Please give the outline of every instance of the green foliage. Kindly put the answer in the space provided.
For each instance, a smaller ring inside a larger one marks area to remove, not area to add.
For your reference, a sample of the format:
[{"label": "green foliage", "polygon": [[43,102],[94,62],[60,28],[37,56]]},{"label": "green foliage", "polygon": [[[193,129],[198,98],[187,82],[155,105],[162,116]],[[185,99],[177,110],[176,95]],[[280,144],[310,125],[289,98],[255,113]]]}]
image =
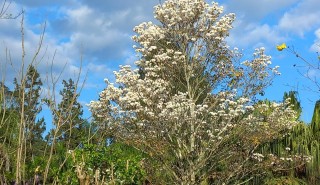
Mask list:
[{"label": "green foliage", "polygon": [[[93,144],[86,145],[82,148],[74,150],[69,157],[72,157],[73,161],[73,166],[81,166],[86,175],[90,177],[91,181],[95,181],[94,176],[98,174],[100,182],[104,179],[105,182],[113,182],[117,184],[142,184],[145,178],[145,172],[143,168],[143,154],[135,149],[124,144],[118,143],[114,143],[109,146],[105,146],[91,145]],[[69,175],[68,173],[63,175]]]},{"label": "green foliage", "polygon": [[282,177],[269,179],[263,183],[266,185],[306,185],[308,184],[300,179],[288,176],[284,176],[286,177]]}]

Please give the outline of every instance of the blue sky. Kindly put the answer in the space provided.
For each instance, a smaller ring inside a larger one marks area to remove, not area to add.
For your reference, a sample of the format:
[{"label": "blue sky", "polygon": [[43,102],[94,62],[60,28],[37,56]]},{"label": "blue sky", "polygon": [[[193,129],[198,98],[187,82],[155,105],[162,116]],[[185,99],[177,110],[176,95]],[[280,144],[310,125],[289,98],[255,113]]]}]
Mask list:
[{"label": "blue sky", "polygon": [[[55,0],[13,0],[9,9],[10,13],[17,13],[23,8],[25,12],[25,30],[26,60],[30,60],[36,49],[43,26],[46,21],[46,29],[43,47],[37,60],[39,72],[44,80],[51,69],[52,62],[52,74],[57,75],[63,70],[61,79],[75,78],[82,66],[81,82],[86,79],[80,100],[83,105],[98,98],[98,93],[105,87],[104,78],[114,79],[112,71],[117,70],[120,64],[133,64],[137,57],[132,48],[133,43],[131,39],[133,27],[144,21],[155,21],[153,17],[153,7],[158,4],[159,0]],[[320,44],[320,0],[216,0],[220,5],[224,6],[226,12],[235,12],[237,18],[228,40],[229,45],[243,50],[249,57],[256,47],[265,47],[267,54],[272,56],[273,65],[279,65],[282,75],[276,78],[272,86],[267,89],[265,98],[280,101],[285,91],[298,90],[304,113],[302,119],[306,121],[310,121],[313,111],[315,101],[319,98],[320,92],[311,92],[311,90],[317,91],[316,86],[304,77],[307,73],[313,78],[320,77],[319,70],[307,71],[306,67],[292,67],[295,65],[304,66],[303,62],[295,57],[291,53],[284,51],[280,52],[275,49],[276,45],[285,42],[296,50],[309,61],[317,62],[316,52],[320,50],[316,44]],[[0,60],[1,66],[0,70],[1,76],[6,76],[8,81],[12,80],[21,62],[21,48],[20,19],[15,20],[0,20]],[[5,69],[5,49],[10,50],[13,67],[7,66]],[[89,112],[85,106],[85,117],[90,116]],[[44,94],[49,89],[45,88]]]}]

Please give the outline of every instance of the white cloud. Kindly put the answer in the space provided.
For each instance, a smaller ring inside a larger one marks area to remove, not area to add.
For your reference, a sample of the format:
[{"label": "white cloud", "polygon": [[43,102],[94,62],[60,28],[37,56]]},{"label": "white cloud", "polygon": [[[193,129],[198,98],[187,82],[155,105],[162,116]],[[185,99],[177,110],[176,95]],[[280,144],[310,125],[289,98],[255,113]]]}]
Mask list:
[{"label": "white cloud", "polygon": [[319,52],[320,54],[320,28],[315,31],[316,40],[315,40],[313,45],[311,47],[311,51],[315,52]]},{"label": "white cloud", "polygon": [[[81,53],[88,60],[100,63],[104,62],[108,62],[116,60],[124,60],[128,57],[127,53],[131,52],[133,43],[131,37],[133,34],[133,27],[147,18],[145,15],[145,3],[135,4],[133,3],[131,7],[125,4],[121,7],[112,11],[108,5],[113,6],[111,5],[118,4],[114,1],[109,1],[103,4],[107,7],[103,12],[97,4],[93,4],[91,3],[69,8],[61,8],[61,11],[64,16],[56,20],[52,21],[53,30],[57,37],[66,38],[68,39],[60,44],[68,51],[71,58],[78,57]],[[152,11],[150,11],[150,19],[146,20],[152,20]],[[152,10],[152,6],[147,9],[148,10]]]},{"label": "white cloud", "polygon": [[[135,56],[132,47],[133,43],[131,38],[133,27],[144,21],[153,20],[153,6],[159,1],[147,1],[142,0],[128,3],[120,3],[117,1],[106,1],[101,4],[101,1],[79,2],[72,0],[67,0],[65,4],[58,1],[49,0],[45,3],[40,3],[32,0],[27,2],[17,0],[17,4],[11,4],[12,12],[18,12],[22,5],[26,10],[24,31],[25,30],[26,65],[30,63],[39,42],[40,34],[43,28],[41,24],[47,17],[47,27],[42,48],[38,58],[39,63],[37,66],[43,80],[52,75],[56,80],[61,73],[60,80],[71,78],[75,79],[80,69],[81,56],[83,58],[81,79],[83,79],[88,70],[86,88],[93,88],[99,84],[103,83],[103,78],[107,77],[113,79],[112,69],[115,69],[121,63],[133,63]],[[18,71],[21,64],[21,46],[20,20],[0,20],[0,62],[1,66],[0,71],[0,76],[4,75],[5,71],[10,80],[17,75],[14,71]],[[8,64],[5,69],[6,57],[6,47],[11,53],[14,69]]]},{"label": "white cloud", "polygon": [[283,34],[281,30],[278,29],[277,22],[271,22],[267,20],[271,16],[273,20],[277,17],[281,17],[282,10],[291,6],[299,0],[289,0],[285,1],[271,0],[262,0],[258,1],[254,0],[229,0],[224,4],[223,4],[226,8],[226,12],[232,12],[236,13],[236,20],[233,25],[234,25],[234,29],[231,30],[230,37],[227,39],[229,44],[232,46],[243,48],[253,48],[270,45],[274,46],[275,45],[288,39],[287,34]]},{"label": "white cloud", "polygon": [[312,81],[316,81],[320,78],[320,74],[318,69],[311,69],[307,71],[305,75],[305,77],[311,79]]},{"label": "white cloud", "polygon": [[243,17],[245,20],[250,22],[255,21],[259,21],[266,16],[276,11],[278,11],[291,5],[300,0],[286,0],[282,1],[276,0],[229,0],[225,6],[227,11],[229,12],[233,12],[237,14],[237,16]]},{"label": "white cloud", "polygon": [[319,0],[289,0],[285,1],[271,0],[262,0],[258,1],[254,0],[228,0],[225,4],[227,12],[236,12],[237,18],[234,24],[235,28],[231,32],[230,38],[228,39],[229,43],[233,46],[246,47],[253,46],[255,47],[263,45],[274,45],[291,40],[294,35],[304,36],[308,32],[320,26],[320,9],[318,8]]},{"label": "white cloud", "polygon": [[260,25],[256,23],[250,23],[238,21],[235,26],[235,29],[231,31],[230,37],[227,39],[228,43],[232,46],[243,48],[249,47],[255,48],[267,45],[273,45],[273,46],[279,43],[284,41],[286,38],[280,34],[278,30],[274,27],[272,27],[268,24],[264,24]]},{"label": "white cloud", "polygon": [[319,0],[303,0],[305,1],[300,1],[297,5],[283,15],[279,22],[279,27],[281,30],[290,32],[303,36],[305,32],[315,28],[319,26],[320,25],[320,21],[319,16],[320,18]]},{"label": "white cloud", "polygon": [[103,64],[98,64],[90,63],[85,67],[88,72],[90,75],[94,75],[102,77],[109,76],[107,75],[112,75],[113,73],[112,71],[107,65]]},{"label": "white cloud", "polygon": [[[1,77],[5,76],[8,86],[12,83],[13,78],[20,78],[22,67],[22,40],[20,30],[20,19],[15,20],[0,20],[0,27],[6,29],[0,29],[0,73]],[[74,61],[69,57],[63,47],[59,45],[51,38],[46,36],[45,34],[43,42],[38,54],[32,64],[37,67],[38,71],[40,74],[43,82],[47,82],[47,77],[52,75],[58,77],[62,71],[62,77],[60,78],[66,79],[72,76],[75,72],[77,67],[74,65]],[[35,56],[39,46],[40,38],[40,34],[36,33],[29,27],[32,27],[25,22],[24,29],[24,47],[25,51],[24,64],[24,71],[26,71],[27,67],[32,61]],[[41,33],[41,30],[37,30],[37,32]]]},{"label": "white cloud", "polygon": [[73,5],[77,3],[77,0],[47,0],[43,1],[35,0],[12,0],[15,2],[24,6],[25,6],[29,8],[37,8],[41,6],[44,7],[49,6],[62,5],[68,6]]}]

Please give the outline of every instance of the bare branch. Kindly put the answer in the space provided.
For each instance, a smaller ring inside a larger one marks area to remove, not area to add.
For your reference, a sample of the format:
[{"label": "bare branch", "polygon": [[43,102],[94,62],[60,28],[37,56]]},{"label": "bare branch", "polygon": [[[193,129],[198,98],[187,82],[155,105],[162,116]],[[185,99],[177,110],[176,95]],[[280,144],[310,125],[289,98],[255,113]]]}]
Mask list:
[{"label": "bare branch", "polygon": [[8,0],[4,0],[1,6],[0,11],[0,19],[16,19],[24,13],[24,10],[22,10],[16,14],[14,15],[11,13],[7,13],[9,8],[11,5],[11,1],[9,2],[6,1]]}]

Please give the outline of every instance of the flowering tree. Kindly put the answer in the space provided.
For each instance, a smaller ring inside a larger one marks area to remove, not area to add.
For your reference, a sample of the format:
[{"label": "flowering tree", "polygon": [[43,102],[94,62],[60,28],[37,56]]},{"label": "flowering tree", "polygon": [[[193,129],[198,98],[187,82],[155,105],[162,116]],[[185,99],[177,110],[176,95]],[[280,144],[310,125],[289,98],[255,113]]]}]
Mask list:
[{"label": "flowering tree", "polygon": [[223,8],[216,3],[209,5],[203,0],[168,0],[161,5],[155,6],[155,18],[161,23],[157,25],[150,22],[141,24],[133,29],[138,34],[132,38],[139,45],[134,47],[141,57],[135,64],[139,68],[132,68],[128,66],[120,66],[120,70],[115,72],[116,82],[112,83],[105,79],[107,86],[100,94],[99,101],[94,101],[90,103],[91,110],[95,117],[104,122],[117,138],[143,151],[153,159],[159,162],[173,184],[198,184],[208,178],[217,183],[233,182],[237,179],[246,179],[245,174],[252,173],[254,168],[243,168],[255,160],[261,160],[266,157],[254,153],[255,148],[261,143],[269,141],[284,134],[295,122],[295,113],[282,104],[254,104],[252,100],[256,94],[261,93],[271,82],[274,76],[279,73],[277,67],[271,68],[270,56],[265,55],[263,48],[257,49],[254,54],[253,59],[240,62],[241,54],[237,49],[231,50],[225,42],[235,18],[234,14],[222,15]]}]

